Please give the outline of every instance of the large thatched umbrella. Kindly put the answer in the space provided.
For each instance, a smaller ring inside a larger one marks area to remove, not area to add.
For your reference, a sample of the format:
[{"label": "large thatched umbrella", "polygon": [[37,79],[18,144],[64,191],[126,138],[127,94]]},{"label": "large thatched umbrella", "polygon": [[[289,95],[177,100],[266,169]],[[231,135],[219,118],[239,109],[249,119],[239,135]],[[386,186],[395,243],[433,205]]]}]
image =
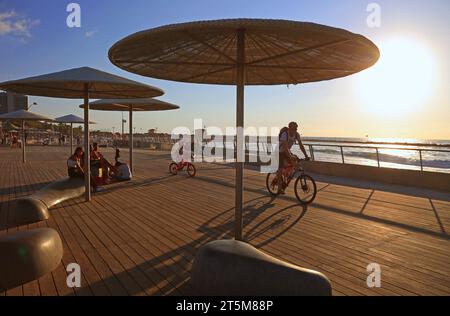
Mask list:
[{"label": "large thatched umbrella", "polygon": [[85,163],[84,167],[85,171],[85,180],[86,202],[91,200],[90,190],[89,128],[89,98],[99,99],[108,98],[143,98],[160,96],[164,94],[163,90],[98,70],[87,67],[82,67],[30,78],[0,83],[0,89],[23,94],[40,96],[61,98],[80,99],[84,98],[85,109],[84,113]]},{"label": "large thatched umbrella", "polygon": [[[73,125],[76,124],[84,124],[84,119],[75,115],[71,114],[69,115],[64,116],[56,118],[55,117],[55,122],[65,124],[70,124],[70,152],[73,153]],[[97,124],[94,122],[89,122],[89,124]]]},{"label": "large thatched umbrella", "polygon": [[24,164],[26,161],[26,152],[25,121],[40,121],[53,122],[53,119],[37,114],[24,110],[20,110],[18,111],[0,115],[0,121],[20,121],[22,130],[22,160]]},{"label": "large thatched umbrella", "polygon": [[243,127],[244,123],[244,85],[262,85],[295,84],[326,80],[347,76],[363,70],[373,65],[379,59],[379,50],[371,41],[364,37],[344,30],[316,24],[292,21],[252,19],[225,20],[194,22],[164,26],[136,33],[119,41],[109,50],[109,58],[116,66],[134,73],[155,78],[194,83],[236,85],[237,89],[236,121],[238,145],[238,161],[236,165],[236,239],[242,240],[242,193],[244,149]]},{"label": "large thatched umbrella", "polygon": [[[161,111],[174,110],[179,109],[179,106],[159,100],[151,98],[141,98],[137,99],[106,99],[95,101],[90,104],[90,109],[94,110],[105,111],[129,111],[129,117],[129,162],[131,171],[133,172],[133,112],[157,111]],[[80,105],[80,108],[84,108],[84,105]]]}]

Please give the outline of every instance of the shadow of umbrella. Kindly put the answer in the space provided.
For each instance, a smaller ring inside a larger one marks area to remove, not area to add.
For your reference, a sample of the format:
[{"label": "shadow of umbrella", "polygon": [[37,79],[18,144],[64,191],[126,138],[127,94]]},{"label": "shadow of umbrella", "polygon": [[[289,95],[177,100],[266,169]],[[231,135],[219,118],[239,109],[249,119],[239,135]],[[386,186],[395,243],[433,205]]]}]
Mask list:
[{"label": "shadow of umbrella", "polygon": [[[194,295],[190,286],[190,267],[198,249],[212,241],[225,238],[231,238],[233,234],[233,208],[225,210],[209,219],[199,226],[197,230],[203,234],[196,238],[153,257],[124,271],[89,285],[91,287],[96,287],[100,283],[108,284],[109,279],[123,279],[125,275],[130,276],[141,275],[139,282],[142,291],[151,288],[158,287],[157,293],[161,295]],[[255,229],[252,230],[252,236],[261,238],[263,229],[267,233],[264,227],[261,230],[261,234],[258,233],[260,229],[267,221],[259,223],[258,218],[273,207],[272,199],[268,197],[259,197],[247,202],[244,214],[244,222],[248,225],[254,224]],[[131,247],[127,245],[121,245],[130,251],[142,253],[148,251],[145,247],[145,239],[143,245]],[[117,222],[117,228],[128,234],[129,228],[125,222]],[[260,242],[267,244],[279,237],[281,233],[276,236],[272,236]],[[283,221],[284,215],[280,216],[275,214],[269,217],[275,222],[279,220]],[[279,214],[293,208],[299,205],[292,205],[280,211]],[[137,240],[129,244],[139,244],[142,240]],[[283,235],[294,225],[289,225],[291,227],[284,229]],[[132,295],[139,293],[137,288],[134,292],[128,293]],[[117,216],[117,220],[121,214],[117,209]]]}]

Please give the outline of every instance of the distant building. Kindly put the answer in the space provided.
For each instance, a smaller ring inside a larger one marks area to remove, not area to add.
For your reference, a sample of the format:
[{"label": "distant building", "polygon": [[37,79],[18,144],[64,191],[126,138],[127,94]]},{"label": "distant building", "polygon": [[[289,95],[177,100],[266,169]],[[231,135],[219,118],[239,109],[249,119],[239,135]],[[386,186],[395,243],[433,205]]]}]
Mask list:
[{"label": "distant building", "polygon": [[3,114],[13,112],[20,110],[28,110],[28,97],[26,96],[13,93],[9,92],[3,92],[1,93],[0,94],[0,114]]}]

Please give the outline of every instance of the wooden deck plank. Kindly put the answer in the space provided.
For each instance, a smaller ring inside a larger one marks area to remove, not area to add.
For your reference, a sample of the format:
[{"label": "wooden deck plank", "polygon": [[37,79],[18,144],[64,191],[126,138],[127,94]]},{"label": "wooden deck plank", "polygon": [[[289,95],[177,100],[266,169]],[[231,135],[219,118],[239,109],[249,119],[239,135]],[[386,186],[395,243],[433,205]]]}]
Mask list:
[{"label": "wooden deck plank", "polygon": [[[66,239],[66,235],[62,230],[66,228],[61,229],[58,223],[55,219],[58,215],[52,213],[52,215],[47,222],[50,226],[57,230],[62,238],[64,251],[63,256],[62,262],[60,270],[64,270],[72,263],[77,263],[70,247]],[[61,280],[58,283],[58,291],[59,295],[70,296],[74,294],[77,296],[90,296],[94,294],[88,286],[82,286],[87,283],[83,271],[81,271],[81,280],[82,288],[68,288],[65,281]],[[64,279],[67,280],[67,275],[65,271],[65,275]]]},{"label": "wooden deck plank", "polygon": [[96,225],[98,228],[97,233],[105,244],[105,247],[109,250],[111,255],[120,263],[121,267],[116,269],[123,270],[119,274],[122,279],[126,279],[127,288],[130,294],[143,291],[149,295],[153,295],[157,293],[161,294],[159,290],[147,275],[140,269],[132,269],[136,264],[129,258],[129,254],[128,254],[120,248],[126,242],[122,240],[117,232],[112,230],[109,224],[105,224],[104,218],[95,218],[95,215],[87,215],[91,221],[91,225]]},{"label": "wooden deck plank", "polygon": [[[82,282],[82,286],[89,286],[91,290],[94,295],[104,296],[110,294],[104,283],[98,280],[102,280],[101,279],[98,273],[80,246],[76,237],[72,232],[70,225],[70,221],[67,223],[65,219],[61,214],[57,214],[56,212],[52,212],[52,216],[58,224],[61,230],[61,233],[65,236],[67,244],[73,256],[73,263],[76,263],[80,265],[83,278],[87,283]],[[62,213],[61,210],[57,213]]]},{"label": "wooden deck plank", "polygon": [[[61,265],[53,272],[36,281],[0,293],[5,295],[188,295],[192,293],[189,285],[191,264],[198,249],[209,241],[233,237],[234,171],[229,165],[211,164],[198,164],[198,176],[192,180],[182,173],[175,177],[168,175],[167,168],[169,162],[167,154],[138,150],[135,155],[136,176],[133,182],[113,185],[104,192],[95,194],[91,203],[84,203],[82,198],[66,202],[51,210],[51,217],[47,222],[17,227],[7,227],[7,218],[11,199],[30,194],[49,182],[66,176],[65,164],[66,148],[29,147],[29,163],[23,165],[15,152],[0,147],[0,166],[3,171],[0,181],[0,235],[42,227],[52,227],[59,232],[63,241],[64,253]],[[289,262],[325,273],[333,283],[333,295],[450,295],[450,236],[450,202],[437,199],[319,182],[320,191],[317,200],[305,212],[298,204],[291,189],[284,197],[273,199],[265,192],[265,175],[247,169],[244,174],[245,192],[244,235],[251,244],[270,254]],[[82,289],[67,289],[65,267],[72,262],[80,263],[82,271]],[[382,266],[382,289],[369,289],[365,283],[368,274],[365,267],[372,261]],[[105,156],[112,158],[114,152],[106,149]],[[40,153],[44,150],[52,153],[45,157]],[[32,168],[38,162],[40,168]]]}]

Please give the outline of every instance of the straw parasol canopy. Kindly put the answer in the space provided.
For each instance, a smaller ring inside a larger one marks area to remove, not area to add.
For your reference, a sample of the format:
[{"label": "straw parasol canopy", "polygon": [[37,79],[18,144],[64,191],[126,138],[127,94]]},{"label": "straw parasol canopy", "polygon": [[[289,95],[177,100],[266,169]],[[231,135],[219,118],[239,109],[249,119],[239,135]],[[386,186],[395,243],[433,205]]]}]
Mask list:
[{"label": "straw parasol canopy", "polygon": [[19,110],[19,111],[7,113],[0,116],[0,121],[21,121],[22,125],[22,160],[24,164],[26,161],[26,152],[25,125],[25,121],[40,121],[53,122],[53,119],[49,118],[45,116],[34,113],[24,110]]},{"label": "straw parasol canopy", "polygon": [[27,111],[25,110],[19,110],[19,111],[7,113],[2,115],[0,115],[0,120],[5,121],[43,121],[50,122],[54,121],[54,120],[45,116]]},{"label": "straw parasol canopy", "polygon": [[112,46],[109,52],[109,57],[112,63],[121,68],[137,74],[162,79],[193,83],[236,85],[237,91],[236,117],[237,137],[236,190],[236,221],[235,236],[237,240],[242,240],[242,207],[243,161],[245,156],[243,131],[244,123],[244,85],[262,85],[295,84],[320,81],[343,77],[359,72],[375,64],[380,54],[376,45],[363,36],[342,29],[311,23],[281,20],[253,19],[229,19],[227,20],[203,21],[168,25],[136,33],[123,39]]},{"label": "straw parasol canopy", "polygon": [[163,95],[164,91],[158,88],[127,79],[95,69],[88,67],[82,67],[28,78],[0,83],[0,89],[28,95],[63,98],[68,98],[77,99],[84,98],[85,109],[84,114],[84,127],[85,163],[84,167],[85,173],[85,200],[89,202],[91,198],[90,191],[89,134],[89,98],[99,99],[104,98],[142,98],[155,97]]},{"label": "straw parasol canopy", "polygon": [[245,58],[241,62],[245,64],[245,85],[262,85],[295,84],[332,79],[347,76],[372,66],[379,59],[379,50],[371,41],[364,37],[347,31],[318,24],[283,20],[241,19],[193,22],[164,26],[133,34],[116,43],[109,51],[109,57],[113,64],[136,74],[162,79],[195,83],[236,85],[238,60],[237,55],[239,30],[245,33]]},{"label": "straw parasol canopy", "polygon": [[[137,99],[108,99],[98,100],[90,103],[90,109],[94,110],[105,111],[129,111],[131,106],[134,112],[156,111],[160,111],[175,110],[181,108],[177,105],[173,104],[156,99],[152,98],[141,98]],[[80,108],[84,108],[84,105],[80,105]]]},{"label": "straw parasol canopy", "polygon": [[[71,114],[69,115],[63,116],[55,119],[55,122],[65,124],[70,124],[70,128],[71,133],[70,138],[70,152],[73,153],[73,124],[84,124],[84,119],[75,115]],[[90,121],[89,124],[97,124],[94,122]]]},{"label": "straw parasol canopy", "polygon": [[[175,110],[181,108],[178,106],[170,103],[155,99],[151,98],[141,98],[137,99],[106,99],[95,101],[89,104],[92,110],[107,111],[129,111],[129,133],[130,137],[129,142],[129,152],[130,156],[129,160],[130,166],[131,171],[133,172],[133,112],[161,111]],[[84,109],[84,103],[79,107]]]},{"label": "straw parasol canopy", "polygon": [[163,90],[141,83],[124,78],[95,69],[88,67],[82,67],[44,75],[17,80],[0,83],[0,89],[28,95],[62,98],[77,99],[83,98],[85,93],[85,85],[88,84],[89,97],[94,99],[109,98],[131,98],[154,97],[160,96],[164,94]]},{"label": "straw parasol canopy", "polygon": [[[55,118],[55,122],[59,123],[76,124],[84,124],[84,119],[78,116],[71,114],[69,115],[64,116],[57,118]],[[94,122],[90,122],[90,124],[95,124]]]}]

